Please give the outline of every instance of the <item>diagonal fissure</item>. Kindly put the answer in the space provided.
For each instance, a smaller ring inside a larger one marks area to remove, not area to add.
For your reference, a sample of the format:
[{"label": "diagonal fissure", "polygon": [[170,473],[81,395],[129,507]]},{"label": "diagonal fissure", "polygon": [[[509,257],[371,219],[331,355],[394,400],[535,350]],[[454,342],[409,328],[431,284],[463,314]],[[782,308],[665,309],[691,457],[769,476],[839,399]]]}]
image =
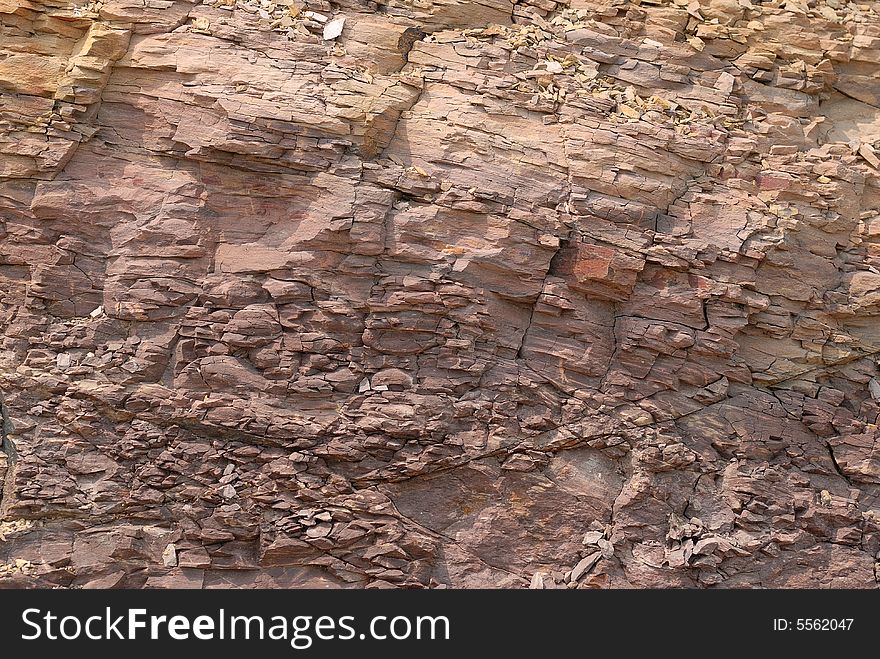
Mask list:
[{"label": "diagonal fissure", "polygon": [[18,457],[15,445],[9,435],[12,430],[12,424],[9,418],[8,411],[2,396],[0,396],[0,454],[5,455],[5,474],[0,485],[0,512],[2,510],[12,486],[13,473]]}]

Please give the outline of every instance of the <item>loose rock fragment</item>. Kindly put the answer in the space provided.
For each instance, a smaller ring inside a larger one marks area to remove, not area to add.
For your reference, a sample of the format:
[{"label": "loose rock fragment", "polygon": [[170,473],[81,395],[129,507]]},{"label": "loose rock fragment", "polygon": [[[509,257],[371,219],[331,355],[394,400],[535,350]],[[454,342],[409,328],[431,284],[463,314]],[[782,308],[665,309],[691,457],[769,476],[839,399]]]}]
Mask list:
[{"label": "loose rock fragment", "polygon": [[169,544],[165,549],[162,554],[163,564],[167,567],[176,567],[178,563],[177,552],[176,548],[174,544]]},{"label": "loose rock fragment", "polygon": [[571,572],[571,580],[576,582],[592,568],[602,557],[602,552],[595,552],[580,560]]},{"label": "loose rock fragment", "polygon": [[324,40],[331,40],[335,39],[341,35],[345,25],[346,17],[340,17],[327,22],[323,29],[323,36]]}]

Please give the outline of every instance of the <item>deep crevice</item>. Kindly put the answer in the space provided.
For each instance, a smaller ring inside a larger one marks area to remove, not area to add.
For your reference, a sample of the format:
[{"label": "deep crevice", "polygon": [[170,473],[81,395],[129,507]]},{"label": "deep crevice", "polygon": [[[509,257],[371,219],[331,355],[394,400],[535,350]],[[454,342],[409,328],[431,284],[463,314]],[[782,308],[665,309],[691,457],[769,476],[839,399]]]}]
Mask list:
[{"label": "deep crevice", "polygon": [[4,400],[0,396],[0,450],[6,457],[6,472],[4,480],[0,485],[0,515],[2,515],[3,505],[11,491],[14,469],[17,462],[18,456],[16,448],[9,435],[12,427]]},{"label": "deep crevice", "polygon": [[12,429],[12,424],[9,418],[6,406],[1,397],[0,399],[0,451],[6,454],[10,465],[14,464],[17,460],[17,452],[14,444],[8,434]]},{"label": "deep crevice", "polygon": [[844,472],[840,466],[834,454],[833,449],[829,443],[825,442],[826,449],[828,450],[829,456],[832,463],[834,469],[838,475],[842,478],[851,486],[853,485],[848,476]]},{"label": "deep crevice", "polygon": [[565,251],[569,244],[569,240],[565,238],[559,238],[559,242],[548,264],[547,270],[544,274],[539,291],[534,301],[531,305],[528,321],[522,334],[520,343],[514,359],[519,360],[524,358],[524,352],[527,336],[533,322],[536,307],[543,293],[547,278],[560,272],[561,264],[564,258]]}]

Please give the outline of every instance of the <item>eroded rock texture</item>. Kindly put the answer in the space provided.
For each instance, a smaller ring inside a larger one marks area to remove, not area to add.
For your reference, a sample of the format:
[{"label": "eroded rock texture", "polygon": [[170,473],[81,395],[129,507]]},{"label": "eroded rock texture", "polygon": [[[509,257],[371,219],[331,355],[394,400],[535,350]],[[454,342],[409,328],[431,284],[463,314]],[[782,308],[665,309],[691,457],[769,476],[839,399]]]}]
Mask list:
[{"label": "eroded rock texture", "polygon": [[0,378],[3,418],[0,584],[20,586],[630,587],[874,586],[880,537],[880,450],[877,446],[880,270],[880,3],[825,0],[641,0],[398,0],[220,1],[106,0],[79,6],[60,1],[0,0]]}]

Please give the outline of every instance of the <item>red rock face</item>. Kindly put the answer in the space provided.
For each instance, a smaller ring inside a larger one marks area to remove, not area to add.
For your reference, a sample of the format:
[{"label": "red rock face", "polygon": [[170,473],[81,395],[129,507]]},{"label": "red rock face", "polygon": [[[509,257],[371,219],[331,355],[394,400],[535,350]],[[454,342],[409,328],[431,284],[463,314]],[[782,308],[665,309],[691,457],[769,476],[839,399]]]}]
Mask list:
[{"label": "red rock face", "polygon": [[571,276],[571,286],[596,299],[606,298],[613,301],[624,300],[629,296],[638,280],[638,276],[645,266],[645,259],[630,256],[621,250],[588,243],[576,243],[570,254],[562,256],[569,261],[568,268],[563,268],[559,274]]},{"label": "red rock face", "polygon": [[874,587],[880,538],[878,430],[880,306],[880,48],[878,3],[573,0],[386,2],[171,1],[155,3],[0,0],[0,383],[3,423],[0,463],[0,586],[127,587]]}]

